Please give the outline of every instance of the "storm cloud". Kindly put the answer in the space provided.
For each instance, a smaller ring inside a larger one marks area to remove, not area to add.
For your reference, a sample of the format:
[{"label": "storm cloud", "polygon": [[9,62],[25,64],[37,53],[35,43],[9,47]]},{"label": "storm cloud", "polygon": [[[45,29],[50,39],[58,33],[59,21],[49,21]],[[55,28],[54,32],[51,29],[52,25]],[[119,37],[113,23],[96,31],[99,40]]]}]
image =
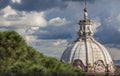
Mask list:
[{"label": "storm cloud", "polygon": [[11,1],[11,5],[14,9],[22,11],[42,11],[53,8],[65,8],[67,6],[66,3],[60,0],[43,0],[45,1],[41,0],[21,0],[20,3],[16,3],[14,2],[12,3]]},{"label": "storm cloud", "polygon": [[[2,9],[6,7],[6,6],[10,6],[15,9],[21,11],[42,11],[47,10],[53,8],[58,8],[65,9],[68,5],[67,1],[68,2],[84,2],[84,0],[43,0],[45,1],[41,0],[0,0],[0,9]],[[94,3],[96,1],[94,0],[86,0],[90,3]]]},{"label": "storm cloud", "polygon": [[1,9],[7,6],[8,4],[9,6],[10,0],[0,0],[0,9]]},{"label": "storm cloud", "polygon": [[[77,2],[85,2],[85,0],[63,0],[61,1],[66,1]],[[86,1],[91,3],[95,2],[95,0],[86,0]]]},{"label": "storm cloud", "polygon": [[[80,22],[78,21],[83,18],[83,12],[84,4],[84,0],[44,0],[0,0],[1,6],[0,4],[0,9],[2,9],[0,13],[3,17],[3,19],[1,16],[1,27],[2,25],[7,26],[9,26],[8,30],[12,24],[14,28],[14,25],[18,26],[23,25],[21,26],[27,25],[32,27],[30,28],[34,30],[37,29],[37,31],[32,35],[36,35],[39,39],[76,39],[77,37],[77,32],[79,29],[79,25],[76,23]],[[120,1],[118,0],[101,0],[97,1],[93,0],[87,0],[87,4],[89,16],[90,19],[95,20],[101,25],[99,26],[97,26],[96,31],[94,37],[99,41],[104,44],[119,44],[120,42],[120,11],[119,7],[120,7],[119,3]],[[45,15],[46,16],[41,16],[41,11],[44,11]],[[41,33],[41,29],[43,31],[48,31],[45,33]],[[19,11],[24,11],[25,13],[25,15],[22,14],[24,13]],[[44,26],[45,24],[45,27],[41,28],[38,27]],[[36,26],[37,24],[37,27],[33,27],[31,26]],[[58,9],[60,8],[65,8],[63,9]],[[31,20],[33,21],[31,24]],[[118,35],[117,36],[117,37],[114,36]],[[13,20],[14,18],[14,22]]]}]

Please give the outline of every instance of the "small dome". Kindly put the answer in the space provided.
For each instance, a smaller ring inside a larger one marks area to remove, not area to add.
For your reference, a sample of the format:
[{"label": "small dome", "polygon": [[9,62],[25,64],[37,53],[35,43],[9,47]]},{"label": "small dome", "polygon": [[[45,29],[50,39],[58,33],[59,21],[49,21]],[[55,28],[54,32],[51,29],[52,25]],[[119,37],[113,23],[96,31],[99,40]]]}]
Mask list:
[{"label": "small dome", "polygon": [[65,51],[64,50],[63,54],[61,58],[61,61],[70,63],[71,65],[75,67],[79,67],[82,70],[86,72],[99,73],[104,73],[108,72],[110,73],[114,73],[115,70],[113,62],[111,58],[111,57],[108,52],[103,45],[102,45],[93,38],[93,32],[91,26],[92,28],[92,23],[93,23],[87,16],[89,15],[86,15],[87,11],[84,11],[84,20],[80,20],[79,25],[80,25],[80,29],[78,33],[79,38],[73,43],[69,45]]}]

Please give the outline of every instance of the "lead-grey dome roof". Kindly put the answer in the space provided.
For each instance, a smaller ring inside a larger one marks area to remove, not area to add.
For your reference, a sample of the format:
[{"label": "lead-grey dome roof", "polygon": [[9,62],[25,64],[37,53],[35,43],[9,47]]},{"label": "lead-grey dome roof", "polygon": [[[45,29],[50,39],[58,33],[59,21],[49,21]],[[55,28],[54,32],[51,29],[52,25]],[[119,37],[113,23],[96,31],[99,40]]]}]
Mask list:
[{"label": "lead-grey dome roof", "polygon": [[91,26],[92,28],[92,22],[89,18],[88,20],[87,14],[88,16],[87,11],[84,11],[84,20],[80,20],[79,25],[80,25],[80,29],[78,33],[79,37],[74,43],[70,44],[67,48],[63,53],[62,58],[61,56],[61,61],[70,63],[72,65],[76,67],[78,67],[84,71],[89,72],[108,72],[108,71],[112,73],[115,71],[113,62],[110,55],[103,45],[102,45],[93,38],[93,32]]}]

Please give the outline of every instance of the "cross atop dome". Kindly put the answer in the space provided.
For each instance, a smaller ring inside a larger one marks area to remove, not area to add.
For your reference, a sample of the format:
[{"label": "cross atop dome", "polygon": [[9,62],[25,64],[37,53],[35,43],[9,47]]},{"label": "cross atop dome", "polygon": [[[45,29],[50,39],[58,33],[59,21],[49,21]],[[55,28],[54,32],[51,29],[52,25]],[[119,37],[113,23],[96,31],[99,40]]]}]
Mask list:
[{"label": "cross atop dome", "polygon": [[84,13],[84,20],[87,20],[88,16],[87,8],[87,4],[86,0],[85,0],[85,4]]},{"label": "cross atop dome", "polygon": [[87,8],[84,8],[84,20],[87,20],[88,19],[88,15]]}]

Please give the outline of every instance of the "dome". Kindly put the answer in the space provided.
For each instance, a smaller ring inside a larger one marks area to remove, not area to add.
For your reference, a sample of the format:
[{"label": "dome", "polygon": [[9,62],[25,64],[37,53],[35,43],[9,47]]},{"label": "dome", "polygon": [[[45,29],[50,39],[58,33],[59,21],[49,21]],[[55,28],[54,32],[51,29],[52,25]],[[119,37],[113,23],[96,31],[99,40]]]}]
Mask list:
[{"label": "dome", "polygon": [[107,72],[114,73],[115,69],[114,70],[114,65],[110,55],[104,46],[102,45],[93,38],[93,32],[91,27],[92,27],[93,22],[89,19],[88,19],[87,15],[87,11],[85,7],[84,12],[84,20],[80,20],[79,25],[80,25],[80,29],[78,33],[79,37],[76,41],[69,45],[68,46],[64,52],[63,53],[61,59],[61,61],[66,62],[70,64],[75,67],[79,67],[82,70],[86,72],[98,73],[102,73]]},{"label": "dome", "polygon": [[[67,62],[71,64],[76,67],[79,67],[84,71],[95,72],[103,72],[107,71],[107,69],[111,72],[114,72],[114,69],[113,62],[108,52],[105,48],[104,46],[99,43],[93,38],[91,37],[92,38],[84,39],[80,39],[72,44],[70,44],[64,52],[61,58],[61,59],[63,62]],[[88,67],[86,70],[86,65]],[[107,68],[105,67],[109,66],[109,68]]]}]

